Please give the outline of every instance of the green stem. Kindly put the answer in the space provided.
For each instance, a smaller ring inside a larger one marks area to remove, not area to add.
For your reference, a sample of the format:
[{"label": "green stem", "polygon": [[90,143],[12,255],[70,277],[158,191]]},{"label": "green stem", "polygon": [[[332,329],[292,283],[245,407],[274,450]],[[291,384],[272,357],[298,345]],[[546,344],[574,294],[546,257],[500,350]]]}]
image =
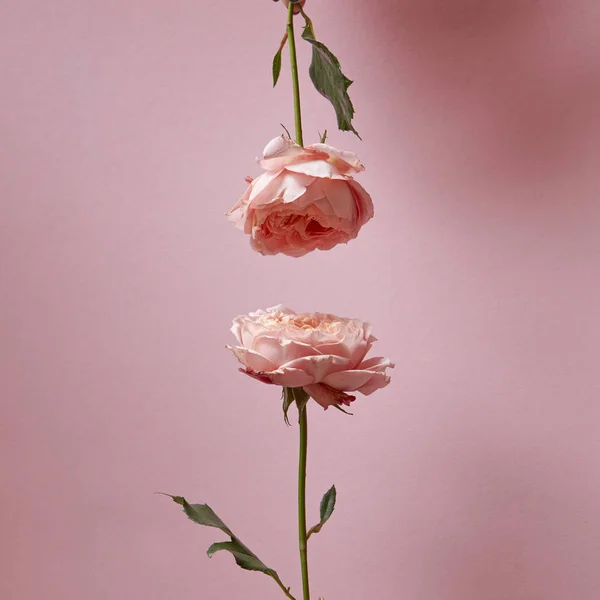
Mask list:
[{"label": "green stem", "polygon": [[294,106],[296,142],[303,147],[302,122],[300,100],[298,69],[294,28],[294,9],[297,3],[289,1],[287,29],[290,52],[291,71],[293,84]]},{"label": "green stem", "polygon": [[310,600],[308,568],[307,551],[306,503],[306,474],[307,452],[307,407],[305,406],[300,409],[300,416],[299,420],[300,430],[300,443],[299,460],[298,483],[298,511],[299,541],[300,557],[302,574],[303,600]]}]

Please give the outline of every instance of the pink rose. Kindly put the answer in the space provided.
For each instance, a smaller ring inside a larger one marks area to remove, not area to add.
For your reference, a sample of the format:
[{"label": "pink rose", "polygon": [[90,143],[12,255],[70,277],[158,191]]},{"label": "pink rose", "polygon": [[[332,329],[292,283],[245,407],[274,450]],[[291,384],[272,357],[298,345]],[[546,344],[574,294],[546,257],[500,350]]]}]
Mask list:
[{"label": "pink rose", "polygon": [[369,194],[351,176],[365,169],[355,154],[339,150],[325,144],[316,144],[303,148],[285,136],[279,136],[268,144],[259,163],[265,172],[251,182],[247,190],[228,215],[238,228],[250,235],[252,248],[265,256],[281,253],[296,257],[302,256],[316,249],[327,250],[355,238],[363,225],[373,217],[373,205]]},{"label": "pink rose", "polygon": [[394,366],[391,361],[380,357],[364,359],[376,340],[371,334],[371,326],[357,319],[349,319],[321,313],[296,313],[282,305],[237,317],[233,322],[232,331],[237,338],[239,345],[234,347],[228,346],[243,365],[241,371],[263,382],[292,388],[301,387],[326,410],[329,405],[349,404],[356,398],[346,393],[356,391],[367,395],[389,384],[390,378],[386,373],[386,368]]}]

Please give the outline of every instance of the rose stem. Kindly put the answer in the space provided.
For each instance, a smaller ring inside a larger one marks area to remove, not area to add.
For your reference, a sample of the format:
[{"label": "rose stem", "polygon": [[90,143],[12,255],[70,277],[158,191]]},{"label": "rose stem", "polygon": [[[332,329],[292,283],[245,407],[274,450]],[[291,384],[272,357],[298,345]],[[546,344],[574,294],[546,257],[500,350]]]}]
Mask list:
[{"label": "rose stem", "polygon": [[296,142],[303,147],[302,120],[301,116],[300,97],[299,82],[296,49],[294,27],[294,14],[295,2],[289,1],[288,14],[287,29],[290,52],[291,71],[293,84],[294,106],[295,124]]},{"label": "rose stem", "polygon": [[[298,516],[299,546],[302,576],[303,600],[310,600],[307,551],[306,504],[306,474],[307,452],[307,406],[301,407],[299,420],[300,430],[299,464],[298,479]],[[291,72],[293,85],[294,107],[296,142],[303,147],[303,139],[298,69],[294,28],[294,14],[295,2],[290,0],[288,10],[287,30],[290,53]]]},{"label": "rose stem", "polygon": [[306,482],[307,446],[307,405],[300,409],[299,421],[300,433],[299,468],[298,475],[298,513],[299,535],[299,545],[302,575],[303,595],[303,600],[310,600],[309,582],[308,573],[306,514],[306,492],[305,494]]}]

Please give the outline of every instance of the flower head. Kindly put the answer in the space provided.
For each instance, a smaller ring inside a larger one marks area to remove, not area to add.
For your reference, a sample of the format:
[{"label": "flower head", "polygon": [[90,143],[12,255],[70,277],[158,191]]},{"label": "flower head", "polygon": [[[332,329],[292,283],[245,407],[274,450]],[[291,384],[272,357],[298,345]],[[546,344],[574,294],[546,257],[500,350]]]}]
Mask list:
[{"label": "flower head", "polygon": [[228,214],[237,227],[250,236],[252,248],[264,255],[283,254],[296,257],[302,256],[316,249],[327,250],[355,238],[363,225],[373,217],[373,205],[369,194],[354,180],[353,175],[365,169],[355,154],[337,149],[323,143],[315,144],[304,148],[285,136],[279,136],[268,144],[259,163],[265,172],[251,182],[245,193]]},{"label": "flower head", "polygon": [[376,339],[371,333],[372,328],[369,324],[357,319],[349,319],[321,313],[297,313],[281,305],[265,310],[260,310],[234,319],[232,330],[238,341],[238,346],[228,346],[243,366],[242,372],[263,382],[294,388],[301,387],[325,409],[331,405],[349,405],[356,397],[348,393],[357,391],[367,395],[389,384],[390,379],[385,370],[394,366],[390,360],[380,357],[365,359]]}]

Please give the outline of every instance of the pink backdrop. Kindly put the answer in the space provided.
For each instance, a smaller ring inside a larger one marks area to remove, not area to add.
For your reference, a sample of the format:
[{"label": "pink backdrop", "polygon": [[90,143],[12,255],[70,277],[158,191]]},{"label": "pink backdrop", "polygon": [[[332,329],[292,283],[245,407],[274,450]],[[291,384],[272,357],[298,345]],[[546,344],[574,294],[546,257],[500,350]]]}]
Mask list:
[{"label": "pink backdrop", "polygon": [[287,59],[279,88],[271,92],[270,60],[282,35],[285,11],[269,0],[230,1],[182,0],[3,0],[1,4],[0,183],[0,504],[0,597],[7,600],[280,599],[280,591],[267,577],[238,570],[226,554],[208,560],[204,551],[220,534],[191,524],[158,490],[210,503],[238,534],[299,593],[295,513],[297,427],[284,427],[278,391],[239,376],[235,359],[224,349],[233,315],[282,302],[301,310],[325,310],[372,321],[381,351],[398,362],[390,388],[355,403],[354,417],[310,407],[309,520],[316,520],[320,496],[334,482],[338,488],[338,509],[322,533],[311,542],[311,570],[315,596],[338,600],[597,600],[600,587],[600,288],[599,182],[600,135],[600,10],[597,0],[404,0],[400,1],[308,0],[317,33],[337,52],[350,78],[362,143],[350,134],[335,133],[332,109],[302,79],[307,141],[328,127],[333,144],[357,151],[368,168],[360,179],[376,201],[376,217],[349,246],[298,260],[252,254],[245,239],[223,216],[243,190],[243,176],[259,173],[253,159],[292,117]]}]

